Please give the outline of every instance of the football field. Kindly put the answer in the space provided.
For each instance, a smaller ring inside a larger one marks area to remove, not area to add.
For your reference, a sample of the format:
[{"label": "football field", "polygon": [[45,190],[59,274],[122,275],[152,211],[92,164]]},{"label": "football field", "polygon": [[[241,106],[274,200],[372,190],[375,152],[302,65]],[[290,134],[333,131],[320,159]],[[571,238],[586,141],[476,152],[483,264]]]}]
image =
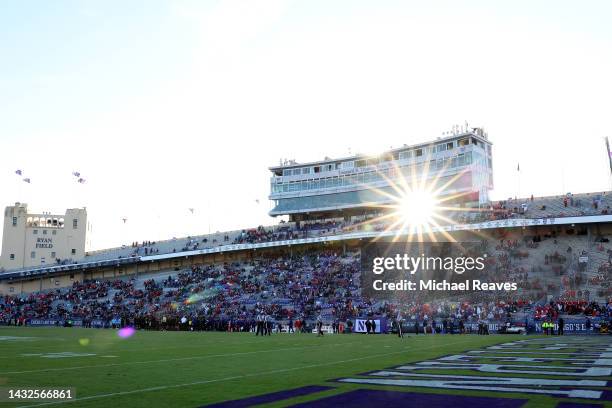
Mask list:
[{"label": "football field", "polygon": [[0,332],[0,387],[5,389],[30,389],[71,388],[75,394],[71,401],[28,400],[1,402],[0,406],[99,407],[197,407],[224,402],[226,407],[255,406],[280,407],[297,405],[307,407],[358,406],[469,407],[612,407],[612,336],[563,337],[447,335],[410,335],[402,339],[389,335],[326,335],[320,338],[312,334],[275,334],[264,338],[242,333],[192,332],[139,332],[122,339],[116,330],[69,328],[2,328]]}]

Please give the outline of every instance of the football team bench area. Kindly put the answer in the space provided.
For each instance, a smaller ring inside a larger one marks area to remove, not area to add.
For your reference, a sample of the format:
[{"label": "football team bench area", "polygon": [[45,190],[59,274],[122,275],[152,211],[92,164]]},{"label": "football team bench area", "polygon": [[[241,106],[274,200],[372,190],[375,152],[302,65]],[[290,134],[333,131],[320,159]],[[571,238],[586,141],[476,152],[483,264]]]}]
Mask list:
[{"label": "football team bench area", "polygon": [[23,401],[0,402],[0,406],[113,407],[199,407],[203,406],[244,407],[248,406],[359,407],[369,406],[400,407],[560,407],[612,407],[612,335],[575,336],[475,335],[408,335],[401,339],[392,335],[335,334],[318,337],[311,333],[281,334],[256,338],[252,333],[138,331],[126,334],[115,330],[42,327],[38,328],[2,327],[0,331],[0,388],[29,389],[71,388],[76,396],[72,401]]}]

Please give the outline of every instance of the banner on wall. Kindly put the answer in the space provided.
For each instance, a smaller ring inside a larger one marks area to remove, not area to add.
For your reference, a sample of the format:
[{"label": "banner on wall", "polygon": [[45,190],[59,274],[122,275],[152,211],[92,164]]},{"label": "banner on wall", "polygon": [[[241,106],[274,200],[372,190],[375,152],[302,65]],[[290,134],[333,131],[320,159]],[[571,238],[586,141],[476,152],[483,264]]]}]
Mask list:
[{"label": "banner on wall", "polygon": [[[375,324],[374,333],[387,333],[387,322],[385,318],[380,318],[378,319],[371,319]],[[361,319],[357,318],[359,319],[355,319],[353,331],[357,333],[367,333],[367,327],[366,322],[368,319]]]},{"label": "banner on wall", "polygon": [[[594,334],[602,332],[609,332],[606,328],[607,320],[597,317],[591,318],[582,317],[576,318],[572,317],[564,318],[564,334]],[[509,326],[507,321],[501,320],[488,320],[487,324],[490,333],[498,333],[509,327],[515,328],[522,328],[527,327],[527,333],[532,334],[545,334],[541,326],[543,322],[529,317],[527,321],[523,320],[519,321],[511,320]],[[478,332],[478,322],[467,321],[463,324],[467,333],[474,333]],[[414,332],[415,320],[403,320],[402,325],[403,331],[407,333]],[[446,328],[446,332],[450,332],[451,328],[454,334],[459,332],[459,325],[457,320],[453,320],[452,326],[450,320]],[[444,333],[442,320],[436,320],[435,328],[438,333]],[[419,332],[423,333],[423,322],[419,320]],[[558,324],[555,320],[554,325],[554,334],[558,333]],[[432,325],[430,320],[428,327]],[[603,326],[605,330],[599,330]]]}]

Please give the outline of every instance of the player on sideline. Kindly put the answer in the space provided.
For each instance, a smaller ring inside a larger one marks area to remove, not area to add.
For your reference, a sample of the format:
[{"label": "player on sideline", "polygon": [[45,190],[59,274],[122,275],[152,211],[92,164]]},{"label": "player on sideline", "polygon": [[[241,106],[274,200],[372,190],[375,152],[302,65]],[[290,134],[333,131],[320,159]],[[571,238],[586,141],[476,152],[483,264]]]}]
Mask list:
[{"label": "player on sideline", "polygon": [[402,320],[401,313],[402,312],[398,311],[395,321],[396,326],[398,331],[398,336],[399,338],[403,338],[403,334],[402,330],[401,321]]},{"label": "player on sideline", "polygon": [[262,313],[260,313],[257,315],[256,326],[256,336],[259,336],[261,333],[262,337],[264,335],[263,330],[263,326],[264,322],[263,321],[263,317]]},{"label": "player on sideline", "polygon": [[266,335],[271,336],[272,328],[272,319],[270,315],[266,314],[264,317],[264,335]]},{"label": "player on sideline", "polygon": [[320,314],[317,318],[316,324],[317,336],[317,337],[322,336],[323,336],[322,326],[323,324],[321,315]]},{"label": "player on sideline", "polygon": [[287,333],[295,333],[294,328],[294,324],[293,319],[291,316],[288,323],[288,326]]}]

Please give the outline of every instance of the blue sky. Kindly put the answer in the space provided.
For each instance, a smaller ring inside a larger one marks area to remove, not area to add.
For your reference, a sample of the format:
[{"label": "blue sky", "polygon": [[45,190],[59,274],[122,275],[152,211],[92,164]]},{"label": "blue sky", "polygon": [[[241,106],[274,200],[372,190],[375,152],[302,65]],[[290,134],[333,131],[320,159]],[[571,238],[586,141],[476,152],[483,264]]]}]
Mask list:
[{"label": "blue sky", "polygon": [[[546,1],[481,2],[333,1],[220,1],[26,1],[0,2],[0,205],[26,200],[34,210],[63,211],[66,207],[87,206],[93,226],[92,246],[103,247],[139,240],[178,236],[273,223],[267,216],[268,166],[277,164],[280,157],[307,161],[359,152],[372,152],[431,139],[463,121],[486,128],[494,144],[495,198],[517,194],[516,163],[521,162],[521,193],[540,195],[610,190],[603,136],[610,135],[612,51],[611,3],[606,1],[574,2]],[[89,181],[77,185],[69,173],[79,169]],[[33,182],[27,186],[13,173],[22,167]]]}]

